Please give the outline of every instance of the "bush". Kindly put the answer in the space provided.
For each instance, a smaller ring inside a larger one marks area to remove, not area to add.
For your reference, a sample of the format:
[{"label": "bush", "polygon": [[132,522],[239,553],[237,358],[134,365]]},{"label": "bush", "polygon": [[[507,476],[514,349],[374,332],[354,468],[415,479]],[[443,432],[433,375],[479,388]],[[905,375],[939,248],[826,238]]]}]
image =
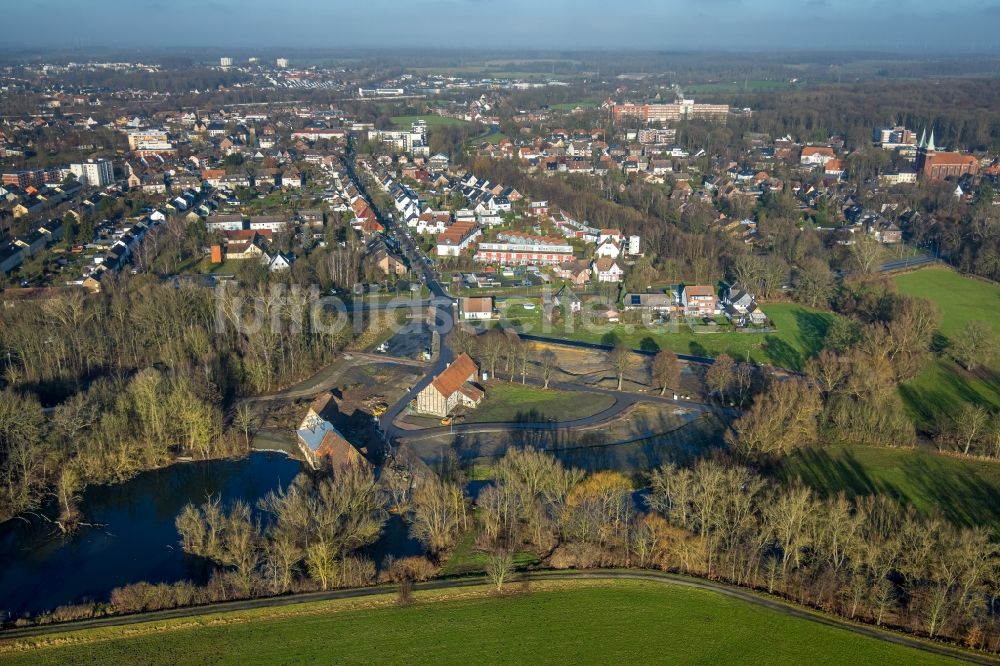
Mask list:
[{"label": "bush", "polygon": [[623,559],[611,551],[594,544],[572,542],[558,546],[553,552],[549,559],[549,564],[556,569],[568,569],[572,568],[585,569],[620,565]]},{"label": "bush", "polygon": [[76,604],[74,605],[65,605],[57,607],[51,614],[51,617],[54,622],[63,622],[91,618],[96,615],[96,606],[93,604]]},{"label": "bush", "polygon": [[376,569],[374,564],[370,559],[358,556],[346,556],[342,562],[339,573],[339,584],[343,587],[361,587],[373,584],[376,579]]},{"label": "bush", "polygon": [[419,556],[397,559],[390,556],[385,560],[380,577],[380,581],[396,583],[403,581],[425,581],[435,576],[438,571],[438,567],[425,557]]}]

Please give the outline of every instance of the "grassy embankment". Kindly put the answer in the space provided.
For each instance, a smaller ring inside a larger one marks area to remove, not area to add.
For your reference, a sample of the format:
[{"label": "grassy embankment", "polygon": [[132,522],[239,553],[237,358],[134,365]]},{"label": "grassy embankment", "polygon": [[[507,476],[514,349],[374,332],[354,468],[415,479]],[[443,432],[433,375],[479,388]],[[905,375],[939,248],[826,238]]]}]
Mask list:
[{"label": "grassy embankment", "polygon": [[[681,323],[675,332],[664,326],[639,327],[621,324],[590,327],[587,331],[581,327],[574,331],[554,330],[551,336],[583,341],[611,344],[618,340],[633,348],[650,350],[669,349],[679,353],[713,357],[725,353],[738,360],[746,360],[800,371],[808,358],[821,350],[828,326],[836,314],[789,303],[762,304],[762,309],[772,319],[776,333],[737,332],[730,329],[715,333],[697,333],[690,330],[686,324]],[[544,334],[538,322],[532,332]]]},{"label": "grassy embankment", "polygon": [[6,664],[100,664],[143,663],[196,664],[290,663],[507,663],[724,663],[735,659],[747,664],[915,664],[948,663],[948,659],[777,612],[712,592],[650,583],[609,581],[598,583],[536,583],[531,594],[502,598],[490,597],[481,589],[416,593],[416,606],[395,607],[393,595],[313,603],[77,632],[35,639],[45,646],[2,655]]}]

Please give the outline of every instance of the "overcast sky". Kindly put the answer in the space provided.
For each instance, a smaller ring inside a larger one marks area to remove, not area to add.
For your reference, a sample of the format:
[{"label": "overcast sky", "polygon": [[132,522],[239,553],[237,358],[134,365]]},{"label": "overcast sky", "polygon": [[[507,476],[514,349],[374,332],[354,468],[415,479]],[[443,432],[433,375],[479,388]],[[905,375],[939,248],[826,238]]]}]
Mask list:
[{"label": "overcast sky", "polygon": [[1,17],[17,30],[5,30],[0,46],[152,46],[287,47],[452,47],[596,49],[840,49],[948,52],[1000,52],[1000,0],[564,0],[241,0],[3,0]]}]

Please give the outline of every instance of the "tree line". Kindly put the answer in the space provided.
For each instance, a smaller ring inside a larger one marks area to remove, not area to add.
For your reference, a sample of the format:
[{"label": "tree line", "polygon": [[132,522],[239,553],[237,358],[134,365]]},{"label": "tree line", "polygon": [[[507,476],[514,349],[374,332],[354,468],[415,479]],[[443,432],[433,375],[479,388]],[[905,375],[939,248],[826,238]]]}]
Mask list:
[{"label": "tree line", "polygon": [[[74,517],[72,498],[87,484],[123,481],[141,470],[164,465],[178,456],[213,457],[245,451],[253,413],[233,408],[238,397],[263,392],[303,376],[333,359],[353,335],[351,328],[319,325],[333,315],[315,307],[315,295],[304,291],[238,287],[218,295],[199,287],[174,287],[142,276],[108,281],[101,294],[69,292],[45,300],[25,302],[0,311],[0,363],[3,367],[0,433],[0,520],[38,507],[47,495],[58,492],[65,520]],[[243,433],[237,440],[229,436],[226,428]]]},{"label": "tree line", "polygon": [[[551,568],[633,567],[678,572],[760,590],[851,619],[966,644],[973,648],[996,651],[1000,646],[996,615],[997,547],[985,529],[956,528],[936,516],[921,516],[884,496],[822,497],[803,485],[774,482],[731,460],[701,460],[689,469],[668,465],[650,471],[639,481],[617,472],[583,473],[538,450],[511,448],[496,464],[495,481],[478,492],[473,513],[461,473],[411,475],[376,481],[368,470],[347,466],[322,479],[299,478],[287,489],[269,494],[254,510],[239,501],[227,509],[215,502],[186,507],[176,519],[183,549],[220,565],[208,586],[137,584],[114,591],[110,605],[58,609],[58,618],[169,607],[194,599],[227,599],[391,581],[423,580],[436,574],[471,528],[476,551],[484,554],[486,574],[498,589],[510,577],[514,554],[530,554]],[[388,559],[377,566],[361,552],[379,537],[390,505],[408,521],[410,532],[425,545],[427,557]]]}]

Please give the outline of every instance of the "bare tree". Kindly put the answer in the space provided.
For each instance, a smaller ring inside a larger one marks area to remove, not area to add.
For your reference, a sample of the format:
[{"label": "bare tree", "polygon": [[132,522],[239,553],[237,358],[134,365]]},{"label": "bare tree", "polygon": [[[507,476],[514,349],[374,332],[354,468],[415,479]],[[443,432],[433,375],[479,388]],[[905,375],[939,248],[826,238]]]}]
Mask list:
[{"label": "bare tree", "polygon": [[623,386],[624,376],[631,366],[632,362],[632,353],[630,349],[620,342],[609,352],[609,359],[612,367],[616,374],[617,380],[617,390],[621,391]]},{"label": "bare tree", "polygon": [[456,484],[442,481],[436,478],[429,478],[423,480],[415,489],[412,496],[413,510],[412,533],[436,555],[452,546],[467,523],[465,501],[461,488]]},{"label": "bare tree", "polygon": [[248,402],[244,402],[237,406],[233,414],[233,425],[240,430],[244,434],[246,446],[248,450],[250,446],[250,434],[255,431],[258,425],[258,419],[252,405]]},{"label": "bare tree", "polygon": [[716,395],[723,404],[725,404],[727,395],[732,387],[734,382],[735,362],[728,354],[720,354],[713,362],[706,372],[705,380],[706,386],[710,392]]},{"label": "bare tree", "polygon": [[787,453],[796,447],[807,445],[815,440],[818,434],[818,417],[823,407],[819,394],[806,381],[797,378],[775,382],[768,392],[758,397],[753,406],[733,424],[733,428],[726,436],[728,441],[739,449],[744,456],[752,457],[762,454]]},{"label": "bare tree", "polygon": [[871,236],[865,233],[856,234],[853,243],[849,246],[851,256],[860,272],[866,275],[870,275],[878,268],[883,252],[881,244]]},{"label": "bare tree", "polygon": [[555,353],[550,349],[544,349],[540,355],[540,371],[544,389],[548,389],[549,384],[556,367],[557,357]]},{"label": "bare tree", "polygon": [[480,336],[477,348],[481,363],[488,365],[490,369],[490,377],[495,379],[497,367],[503,356],[506,342],[506,336],[500,331],[492,329]]},{"label": "bare tree", "polygon": [[988,323],[977,320],[971,320],[961,329],[953,335],[950,341],[950,352],[957,362],[971,372],[980,367],[988,366],[997,355],[998,345],[992,328]]},{"label": "bare tree", "polygon": [[503,549],[489,554],[486,559],[486,575],[488,579],[494,587],[494,591],[498,594],[502,593],[504,585],[513,571],[513,559],[509,551]]},{"label": "bare tree", "polygon": [[677,387],[680,382],[680,374],[681,372],[680,363],[676,354],[669,350],[662,350],[657,353],[652,362],[651,374],[656,382],[660,385],[661,389],[660,395],[664,395],[668,387]]}]

